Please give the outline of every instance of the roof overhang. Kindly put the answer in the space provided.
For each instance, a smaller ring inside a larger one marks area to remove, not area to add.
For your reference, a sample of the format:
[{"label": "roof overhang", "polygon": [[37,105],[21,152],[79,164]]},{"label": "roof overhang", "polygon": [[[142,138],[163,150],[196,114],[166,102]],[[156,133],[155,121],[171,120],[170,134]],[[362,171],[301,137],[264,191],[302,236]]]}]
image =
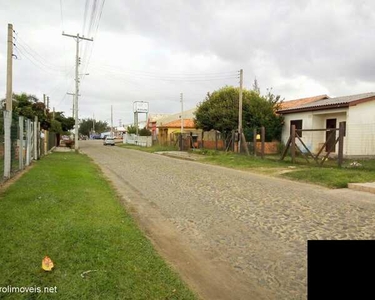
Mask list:
[{"label": "roof overhang", "polygon": [[282,115],[285,114],[295,113],[302,112],[312,111],[327,110],[340,108],[344,108],[349,107],[349,103],[341,103],[343,104],[326,105],[322,106],[308,107],[303,108],[299,108],[284,110],[277,111],[277,113]]}]

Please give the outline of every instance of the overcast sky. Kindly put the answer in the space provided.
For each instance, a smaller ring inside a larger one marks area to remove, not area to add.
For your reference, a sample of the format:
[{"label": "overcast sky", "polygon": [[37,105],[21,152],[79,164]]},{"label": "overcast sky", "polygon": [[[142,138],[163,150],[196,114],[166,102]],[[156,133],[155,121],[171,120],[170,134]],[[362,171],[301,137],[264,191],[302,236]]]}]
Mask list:
[{"label": "overcast sky", "polygon": [[266,88],[273,87],[273,91],[287,100],[323,94],[338,96],[369,92],[374,92],[375,68],[374,50],[375,40],[375,1],[318,0],[314,1],[294,0],[232,1],[218,0],[136,0],[130,1],[116,0],[90,0],[0,0],[0,92],[5,98],[7,24],[12,23],[16,32],[14,53],[19,58],[14,61],[13,88],[16,93],[24,92],[35,95],[42,100],[44,94],[50,95],[50,106],[71,116],[72,97],[65,94],[74,91],[75,42],[73,38],[62,36],[62,32],[94,37],[94,42],[80,42],[80,54],[83,63],[80,67],[80,73],[91,73],[80,81],[79,118],[93,117],[106,121],[110,121],[110,105],[114,106],[114,125],[133,123],[132,105],[134,101],[149,101],[150,113],[177,113],[180,109],[180,92],[184,93],[184,108],[191,109],[204,99],[206,93],[227,85],[239,86],[238,70],[244,69],[244,87],[250,89],[256,76],[262,93],[266,93]]}]

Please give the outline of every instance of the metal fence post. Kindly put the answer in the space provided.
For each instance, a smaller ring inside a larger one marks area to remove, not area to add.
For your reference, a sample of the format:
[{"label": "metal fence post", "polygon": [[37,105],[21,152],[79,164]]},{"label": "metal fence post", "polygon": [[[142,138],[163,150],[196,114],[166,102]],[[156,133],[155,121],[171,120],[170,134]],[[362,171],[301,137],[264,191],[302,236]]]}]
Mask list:
[{"label": "metal fence post", "polygon": [[31,157],[31,139],[31,123],[29,119],[26,119],[26,160],[25,164],[27,167],[30,163]]},{"label": "metal fence post", "polygon": [[42,153],[41,152],[41,142],[40,127],[40,122],[37,122],[37,139],[38,143],[37,144],[38,154],[37,156],[39,160],[40,158]]},{"label": "metal fence post", "polygon": [[10,178],[11,166],[11,130],[12,116],[12,112],[10,111],[3,111],[4,121],[4,177],[6,178]]},{"label": "metal fence post", "polygon": [[24,142],[23,137],[24,139],[24,120],[23,116],[19,116],[19,170],[23,170],[24,168],[23,154]]},{"label": "metal fence post", "polygon": [[33,131],[34,137],[34,151],[33,149],[34,153],[34,160],[37,160],[38,158],[38,133],[37,135],[38,129],[38,118],[39,117],[35,116],[34,123],[34,133]]}]

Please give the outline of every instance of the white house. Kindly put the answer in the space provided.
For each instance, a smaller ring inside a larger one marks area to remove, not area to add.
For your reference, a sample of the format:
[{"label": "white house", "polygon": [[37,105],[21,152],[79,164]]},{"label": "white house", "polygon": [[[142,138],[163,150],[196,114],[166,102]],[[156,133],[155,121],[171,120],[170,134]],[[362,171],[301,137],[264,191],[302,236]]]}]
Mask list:
[{"label": "white house", "polygon": [[[296,125],[296,129],[315,129],[338,128],[340,122],[345,122],[344,153],[345,156],[375,156],[375,93],[365,93],[356,95],[332,98],[327,98],[318,100],[305,104],[284,108],[277,112],[284,116],[285,121],[282,133],[282,141],[286,143],[290,135],[290,129],[292,124]],[[324,131],[302,132],[302,140],[312,153],[317,153],[326,141],[328,137],[328,133]],[[336,145],[334,152],[338,150]]]}]

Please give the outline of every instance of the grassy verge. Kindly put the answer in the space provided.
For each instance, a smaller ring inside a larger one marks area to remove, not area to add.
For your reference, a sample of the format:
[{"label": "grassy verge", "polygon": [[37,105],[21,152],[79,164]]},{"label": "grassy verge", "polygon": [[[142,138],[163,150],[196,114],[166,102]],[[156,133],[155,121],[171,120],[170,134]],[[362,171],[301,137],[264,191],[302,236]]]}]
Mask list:
[{"label": "grassy verge", "polygon": [[258,157],[241,155],[230,153],[210,151],[205,150],[203,151],[194,151],[194,152],[205,156],[202,161],[207,163],[214,164],[237,169],[246,170],[250,170],[266,174],[284,177],[295,180],[318,184],[332,188],[345,188],[350,183],[372,182],[375,181],[375,160],[357,160],[361,165],[355,168],[351,167],[352,160],[347,160],[342,168],[338,168],[335,161],[331,160],[326,162],[323,167],[319,167],[313,162],[308,164],[300,159],[295,165],[291,164],[290,158],[286,158],[285,161],[279,161],[279,156],[273,156],[267,157],[263,160]]},{"label": "grassy verge", "polygon": [[282,175],[290,179],[318,184],[332,188],[346,188],[349,183],[375,182],[375,172],[367,170],[348,169],[328,168],[315,168],[317,167],[301,170],[297,170],[292,172],[286,173]]},{"label": "grassy verge", "polygon": [[[0,287],[40,287],[42,291],[46,287],[57,287],[57,293],[0,293],[0,298],[17,299],[195,299],[195,297],[174,273],[155,252],[150,242],[146,239],[120,204],[116,196],[97,168],[86,156],[73,153],[55,153],[38,162],[32,169],[2,193],[0,199]],[[42,258],[47,255],[55,262],[55,269],[51,272],[44,272],[41,268]],[[83,272],[91,271],[82,276]]]},{"label": "grassy verge", "polygon": [[151,147],[143,147],[135,145],[125,144],[116,144],[116,146],[124,148],[138,150],[151,153],[162,151],[177,151],[178,149],[178,147],[170,146],[165,146],[155,145]]}]

